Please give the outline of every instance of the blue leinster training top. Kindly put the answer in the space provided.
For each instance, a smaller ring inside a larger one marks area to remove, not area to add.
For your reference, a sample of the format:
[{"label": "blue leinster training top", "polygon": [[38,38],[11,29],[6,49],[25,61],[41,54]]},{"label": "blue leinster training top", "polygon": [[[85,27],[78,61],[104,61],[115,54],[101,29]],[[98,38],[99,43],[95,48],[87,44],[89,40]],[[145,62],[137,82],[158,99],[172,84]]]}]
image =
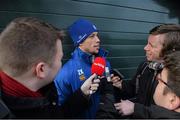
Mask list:
[{"label": "blue leinster training top", "polygon": [[[58,93],[58,100],[59,104],[65,103],[63,102],[78,89],[80,88],[80,87],[84,82],[87,78],[88,79],[91,75],[92,55],[86,53],[81,50],[82,49],[76,48],[73,53],[72,56],[72,57],[63,67],[57,74],[56,78],[55,79],[55,83]],[[92,102],[91,107],[87,108],[79,117],[86,118],[95,118],[96,113],[99,102],[100,96],[98,91],[96,92],[90,96],[91,104]],[[102,57],[106,57],[107,54],[108,53],[101,49],[100,48],[98,55]],[[109,63],[106,60],[106,66],[110,67]],[[76,103],[79,104],[81,103]]]}]

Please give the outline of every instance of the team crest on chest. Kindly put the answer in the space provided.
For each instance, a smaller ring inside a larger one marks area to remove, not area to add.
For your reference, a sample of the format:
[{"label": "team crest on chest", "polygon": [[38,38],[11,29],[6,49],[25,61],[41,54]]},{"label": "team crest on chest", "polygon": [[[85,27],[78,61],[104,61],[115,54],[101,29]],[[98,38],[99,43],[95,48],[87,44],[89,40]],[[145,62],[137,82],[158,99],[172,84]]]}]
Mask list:
[{"label": "team crest on chest", "polygon": [[79,79],[82,80],[82,81],[86,79],[84,73],[82,69],[78,69],[77,71],[79,76]]}]

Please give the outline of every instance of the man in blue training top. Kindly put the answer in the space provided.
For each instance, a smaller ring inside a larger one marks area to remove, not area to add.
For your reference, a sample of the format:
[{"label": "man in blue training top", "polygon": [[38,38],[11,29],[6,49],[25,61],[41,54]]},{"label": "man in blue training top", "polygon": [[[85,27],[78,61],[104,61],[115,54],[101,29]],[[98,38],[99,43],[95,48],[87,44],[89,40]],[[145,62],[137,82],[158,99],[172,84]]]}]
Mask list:
[{"label": "man in blue training top", "polygon": [[[68,28],[68,32],[72,39],[74,43],[75,49],[70,60],[68,61],[57,75],[55,79],[55,83],[58,91],[59,99],[59,103],[61,104],[74,92],[78,89],[91,74],[91,67],[93,59],[98,56],[105,57],[107,56],[107,52],[101,49],[100,48],[100,40],[98,37],[98,31],[95,25],[89,21],[84,19],[80,19],[76,21]],[[90,100],[91,105],[81,114],[77,117],[84,118],[95,118],[96,112],[98,108],[100,95],[99,90],[87,98]],[[106,64],[109,68],[110,70],[110,64],[109,64],[106,59]]]}]

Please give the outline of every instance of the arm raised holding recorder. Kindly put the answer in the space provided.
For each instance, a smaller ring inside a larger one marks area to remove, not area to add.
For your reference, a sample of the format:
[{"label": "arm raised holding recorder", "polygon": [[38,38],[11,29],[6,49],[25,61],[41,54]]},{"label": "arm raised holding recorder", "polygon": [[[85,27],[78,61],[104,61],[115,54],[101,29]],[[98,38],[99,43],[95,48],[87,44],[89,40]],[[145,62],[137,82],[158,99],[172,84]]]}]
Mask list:
[{"label": "arm raised holding recorder", "polygon": [[111,74],[111,82],[113,83],[113,87],[114,86],[121,89],[122,87],[122,79],[124,79],[124,75],[123,75],[116,69],[112,69],[112,73],[114,74]]}]

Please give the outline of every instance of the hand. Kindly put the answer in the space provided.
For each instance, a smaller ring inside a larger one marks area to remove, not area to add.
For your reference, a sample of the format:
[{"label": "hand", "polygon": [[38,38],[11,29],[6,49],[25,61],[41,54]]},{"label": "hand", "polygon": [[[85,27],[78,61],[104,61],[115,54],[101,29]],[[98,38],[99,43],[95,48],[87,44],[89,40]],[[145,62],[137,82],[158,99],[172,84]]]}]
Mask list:
[{"label": "hand", "polygon": [[111,81],[113,84],[113,86],[118,87],[116,88],[122,89],[122,81],[119,76],[114,76],[114,74],[111,74]]},{"label": "hand", "polygon": [[119,114],[124,115],[122,116],[129,115],[130,115],[134,113],[134,103],[128,100],[121,100],[121,102],[119,103],[115,103],[114,105],[116,109],[117,111],[118,109]]},{"label": "hand", "polygon": [[[94,74],[92,75],[85,81],[81,87],[81,91],[86,95],[89,95],[96,92],[99,86],[100,79],[99,81],[99,79],[95,79],[95,77],[98,75]],[[91,90],[92,92],[93,93],[90,92]]]}]

